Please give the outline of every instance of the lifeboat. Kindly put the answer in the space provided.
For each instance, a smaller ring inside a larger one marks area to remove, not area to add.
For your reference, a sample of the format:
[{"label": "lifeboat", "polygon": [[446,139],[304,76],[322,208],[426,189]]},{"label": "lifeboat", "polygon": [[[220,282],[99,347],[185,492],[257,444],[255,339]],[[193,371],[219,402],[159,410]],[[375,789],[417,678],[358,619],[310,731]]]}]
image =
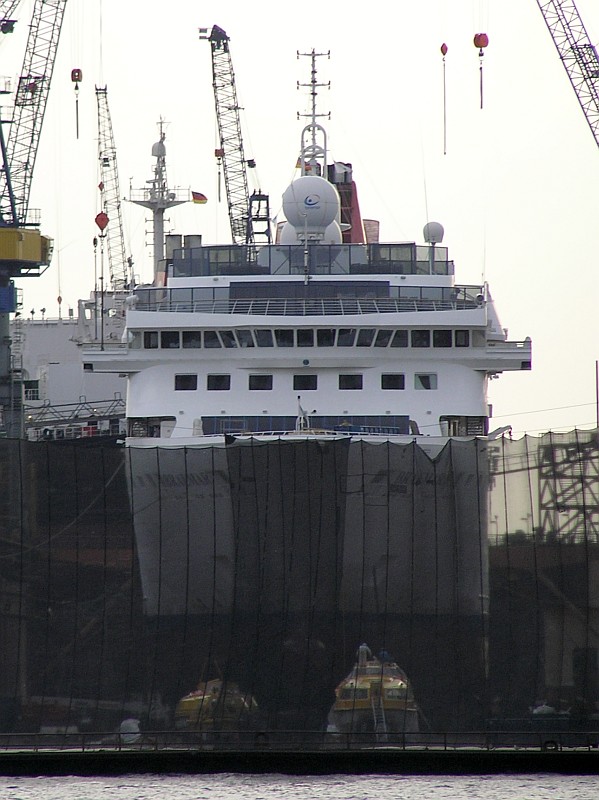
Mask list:
[{"label": "lifeboat", "polygon": [[406,675],[389,654],[383,651],[377,659],[365,643],[358,648],[356,664],[352,670],[337,687],[335,693],[335,701],[329,712],[329,730],[345,733],[373,733],[380,739],[391,733],[398,734],[419,732],[419,711],[411,685]]},{"label": "lifeboat", "polygon": [[175,710],[175,729],[183,731],[226,731],[233,732],[247,729],[250,717],[257,711],[257,703],[253,697],[242,692],[237,684],[217,679],[213,679],[205,682],[201,682],[196,689],[179,700]]}]

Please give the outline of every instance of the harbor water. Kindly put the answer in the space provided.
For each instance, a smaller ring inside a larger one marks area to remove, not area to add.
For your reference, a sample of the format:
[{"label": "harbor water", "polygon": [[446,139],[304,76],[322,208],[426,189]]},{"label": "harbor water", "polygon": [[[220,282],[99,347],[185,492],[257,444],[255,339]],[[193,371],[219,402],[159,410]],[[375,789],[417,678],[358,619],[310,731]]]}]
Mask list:
[{"label": "harbor water", "polygon": [[542,774],[475,776],[306,776],[217,774],[213,775],[144,775],[109,777],[27,778],[0,778],[0,797],[4,800],[104,800],[117,797],[121,800],[197,800],[227,800],[233,795],[239,800],[378,800],[424,800],[433,797],[437,800],[478,800],[587,800],[599,797],[599,776],[566,776]]}]

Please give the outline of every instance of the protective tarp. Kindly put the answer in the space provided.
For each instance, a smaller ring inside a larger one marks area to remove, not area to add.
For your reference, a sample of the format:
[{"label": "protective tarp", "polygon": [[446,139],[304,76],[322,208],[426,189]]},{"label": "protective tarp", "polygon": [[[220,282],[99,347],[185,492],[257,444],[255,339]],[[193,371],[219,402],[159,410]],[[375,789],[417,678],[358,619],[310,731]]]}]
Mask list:
[{"label": "protective tarp", "polygon": [[[485,731],[538,724],[540,710],[562,730],[597,726],[599,621],[599,439],[596,430],[517,440],[453,440],[432,460],[416,444],[370,443],[358,440],[230,441],[224,446],[196,448],[110,448],[0,440],[0,731],[76,733],[115,731],[123,720],[140,719],[142,730],[176,731],[202,739],[209,733],[252,734],[291,731],[303,742],[331,727],[333,705],[356,720],[356,731],[379,734],[391,719],[417,718],[420,732]],[[402,714],[393,713],[387,699],[407,696],[405,685],[375,683],[359,690],[342,682],[354,670],[358,649],[365,643],[372,652],[369,669],[408,677],[411,707]]]}]

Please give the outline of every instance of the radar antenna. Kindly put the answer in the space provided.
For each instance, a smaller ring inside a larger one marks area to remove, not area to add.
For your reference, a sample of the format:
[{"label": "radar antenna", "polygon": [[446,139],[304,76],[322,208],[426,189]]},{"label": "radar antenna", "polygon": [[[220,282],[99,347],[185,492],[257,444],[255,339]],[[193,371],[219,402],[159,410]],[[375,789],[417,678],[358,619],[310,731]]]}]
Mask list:
[{"label": "radar antenna", "polygon": [[164,281],[165,225],[164,215],[166,210],[189,201],[187,197],[183,197],[181,193],[176,190],[171,189],[168,185],[166,163],[166,153],[164,123],[161,119],[159,123],[160,136],[159,141],[152,146],[151,155],[156,159],[152,177],[146,181],[147,188],[136,190],[130,189],[130,201],[138,205],[148,209],[152,212],[152,223],[154,270],[154,279],[155,285],[160,285]]},{"label": "radar antenna", "polygon": [[318,114],[316,109],[318,88],[330,88],[330,81],[326,83],[318,83],[317,78],[316,58],[325,56],[330,59],[330,51],[323,53],[318,53],[313,49],[308,53],[301,53],[297,50],[297,58],[308,56],[311,60],[311,79],[309,83],[303,83],[297,82],[297,88],[310,88],[311,106],[309,113],[297,113],[297,118],[307,118],[311,121],[304,127],[301,137],[300,167],[302,175],[317,175],[326,178],[327,160],[327,137],[325,128],[317,122],[318,117],[330,119],[330,112]]}]

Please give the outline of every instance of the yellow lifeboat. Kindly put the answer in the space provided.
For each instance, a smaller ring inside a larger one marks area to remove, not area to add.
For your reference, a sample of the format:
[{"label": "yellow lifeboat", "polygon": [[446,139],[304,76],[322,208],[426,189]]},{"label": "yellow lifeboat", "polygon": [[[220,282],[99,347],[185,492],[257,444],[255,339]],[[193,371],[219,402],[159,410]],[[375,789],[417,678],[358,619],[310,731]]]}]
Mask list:
[{"label": "yellow lifeboat", "polygon": [[329,730],[336,730],[342,733],[374,733],[379,738],[390,733],[413,733],[419,731],[419,711],[411,685],[406,675],[389,654],[383,652],[377,659],[365,643],[358,648],[356,664],[353,669],[337,687],[335,693],[336,699],[329,713]]},{"label": "yellow lifeboat", "polygon": [[175,710],[175,726],[177,730],[188,731],[237,731],[247,729],[249,717],[257,711],[257,704],[253,696],[243,693],[237,684],[217,679],[213,679],[199,684],[197,689],[182,698],[178,703]]}]

